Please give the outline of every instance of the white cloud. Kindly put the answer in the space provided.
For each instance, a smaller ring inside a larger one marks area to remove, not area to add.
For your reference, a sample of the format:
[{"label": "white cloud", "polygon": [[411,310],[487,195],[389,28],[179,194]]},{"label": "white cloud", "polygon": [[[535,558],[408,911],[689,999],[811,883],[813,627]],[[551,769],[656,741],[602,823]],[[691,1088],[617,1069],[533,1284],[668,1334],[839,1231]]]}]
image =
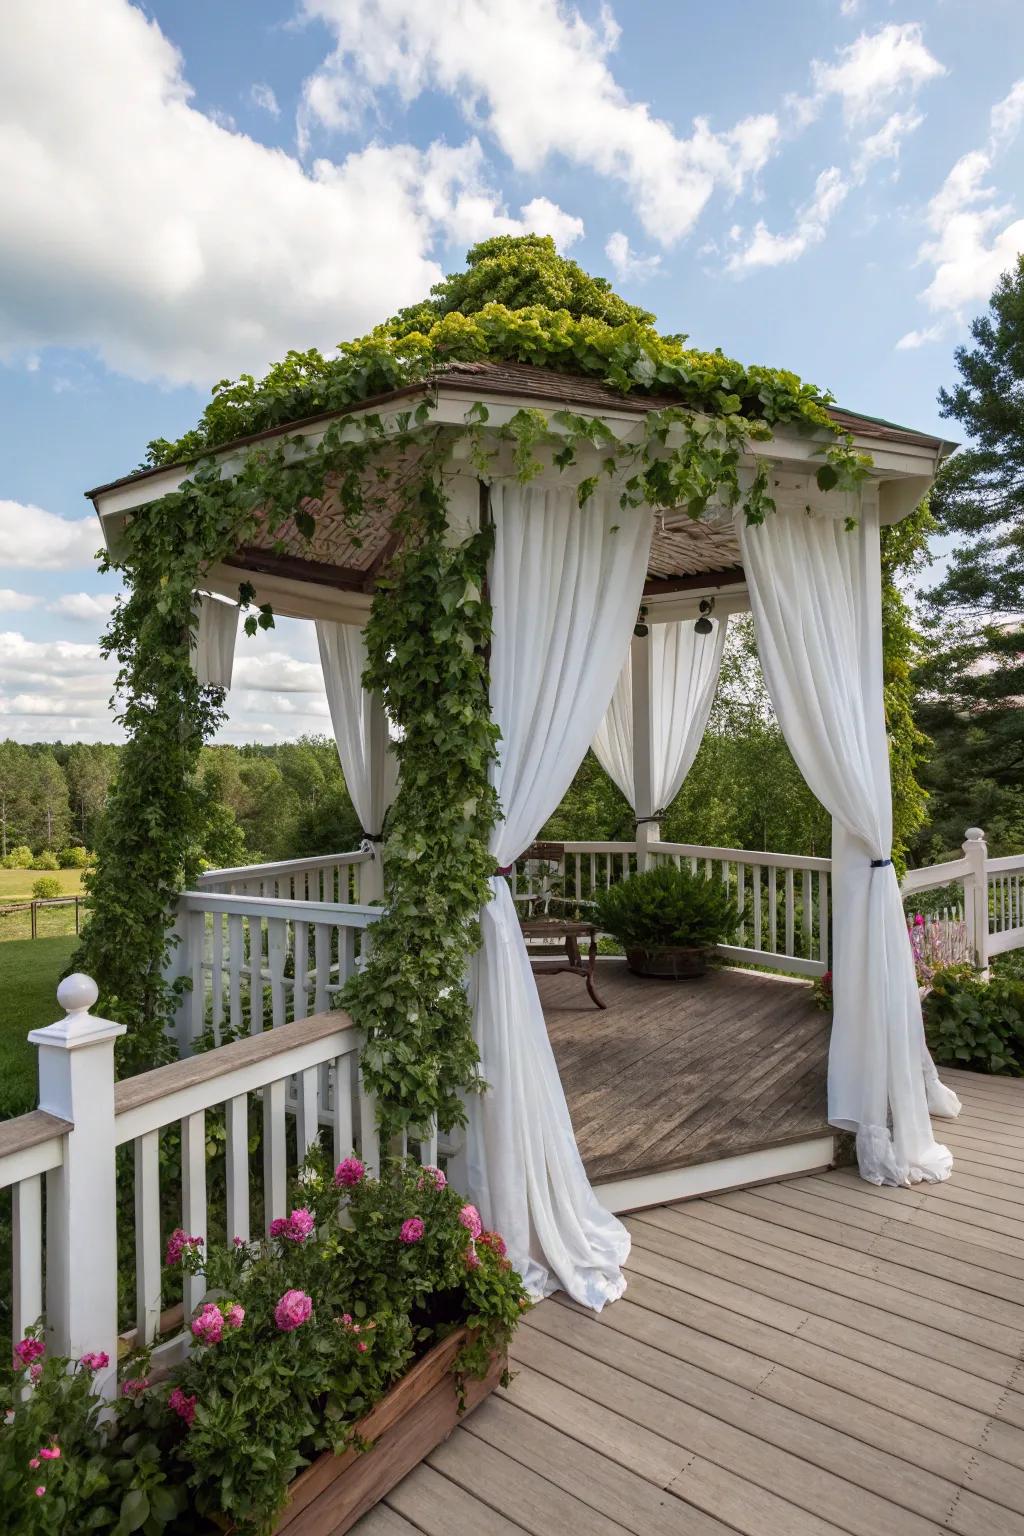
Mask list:
[{"label": "white cloud", "polygon": [[930,53],[923,41],[923,30],[919,23],[885,25],[873,33],[863,33],[851,44],[839,50],[833,63],[814,61],[812,68],[816,99],[822,100],[830,96],[839,97],[848,122],[853,126],[882,114],[899,95],[913,92],[929,81],[946,73],[945,67]]},{"label": "white cloud", "polygon": [[317,664],[300,661],[281,650],[246,653],[246,637],[240,634],[236,651],[236,658],[233,673],[233,685],[244,689],[262,692],[324,694],[324,686],[321,668]]},{"label": "white cloud", "polygon": [[726,265],[728,271],[740,273],[763,267],[772,267],[792,262],[802,256],[810,245],[820,243],[825,237],[829,223],[847,195],[849,187],[838,168],[833,166],[819,173],[812,198],[798,211],[795,229],[788,235],[773,234],[762,221],[758,221],[748,245],[730,255]]},{"label": "white cloud", "polygon": [[488,0],[340,0],[302,0],[305,15],[322,21],[334,32],[335,50],[305,83],[299,137],[307,147],[314,127],[351,130],[383,90],[394,90],[405,104],[434,89],[452,97],[472,123],[488,132],[519,171],[535,173],[555,154],[623,184],[648,235],[669,246],[691,229],[716,187],[736,194],[757,174],[777,147],[780,126],[773,113],[748,117],[722,132],[714,132],[706,119],[697,118],[686,136],[630,98],[615,79],[608,62],[620,32],[606,7],[595,25],[562,0],[520,0],[516,6],[500,6]]},{"label": "white cloud", "polygon": [[41,599],[37,596],[20,592],[9,588],[0,588],[0,619],[6,613],[27,610],[36,606],[40,603]]},{"label": "white cloud", "polygon": [[66,569],[91,565],[102,539],[96,518],[92,514],[79,519],[66,519],[33,505],[0,499],[0,548],[3,564],[11,568],[47,570]]},{"label": "white cloud", "polygon": [[858,12],[860,4],[860,0],[840,0],[840,14],[844,17],[848,18],[853,16]]},{"label": "white cloud", "polygon": [[872,164],[882,160],[898,158],[903,138],[920,128],[924,120],[923,115],[910,111],[892,113],[878,130],[861,141],[853,163],[854,174],[861,180]]},{"label": "white cloud", "polygon": [[642,258],[632,251],[627,235],[621,231],[616,231],[609,238],[604,247],[605,254],[617,278],[621,281],[642,280],[653,275],[660,266],[661,258],[657,255]]},{"label": "white cloud", "polygon": [[62,594],[50,604],[51,611],[77,620],[105,623],[112,611],[115,600],[115,594],[90,594],[83,592]]},{"label": "white cloud", "polygon": [[263,82],[257,82],[252,85],[250,92],[250,99],[253,105],[260,109],[265,111],[275,118],[280,117],[280,108],[273,87]]},{"label": "white cloud", "polygon": [[938,321],[929,326],[910,330],[896,342],[897,349],[908,350],[941,338],[967,319],[969,310],[986,304],[1000,276],[1012,267],[1024,247],[1024,219],[1014,217],[1011,205],[998,202],[998,193],[990,181],[998,155],[1010,144],[1024,121],[1024,79],[990,110],[990,135],[985,147],[962,154],[926,207],[925,222],[929,233],[918,250],[918,261],[932,267],[932,277],[919,296]]},{"label": "white cloud", "polygon": [[[127,0],[92,0],[88,6],[67,6],[63,0],[36,0],[16,8],[0,52],[0,179],[4,187],[4,215],[0,223],[0,353],[52,345],[94,348],[108,365],[138,377],[204,384],[246,367],[258,369],[291,347],[331,346],[423,295],[441,275],[432,247],[465,223],[490,233],[507,219],[500,200],[487,188],[479,145],[369,145],[338,163],[318,158],[307,170],[296,158],[219,125],[192,106],[182,58],[155,23]],[[538,200],[527,206],[568,240],[575,229],[572,216]]]}]

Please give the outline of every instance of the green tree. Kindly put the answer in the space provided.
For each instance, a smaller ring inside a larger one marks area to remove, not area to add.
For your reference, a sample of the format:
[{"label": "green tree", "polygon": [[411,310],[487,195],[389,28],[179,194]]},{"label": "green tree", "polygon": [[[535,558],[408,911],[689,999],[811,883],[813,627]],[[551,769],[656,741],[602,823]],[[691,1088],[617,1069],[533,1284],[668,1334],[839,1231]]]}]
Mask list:
[{"label": "green tree", "polygon": [[1024,828],[1021,794],[1024,768],[1024,624],[1024,260],[1022,256],[997,284],[988,311],[971,324],[972,344],[956,351],[957,383],[938,397],[944,416],[956,419],[969,437],[968,445],[944,464],[930,503],[940,531],[956,539],[944,578],[927,596],[931,622],[929,651],[915,675],[921,692],[917,722],[936,744],[925,780],[932,797],[932,822],[917,841],[932,852],[957,848],[969,823],[983,825],[996,852],[1019,849]]},{"label": "green tree", "polygon": [[105,811],[113,779],[117,769],[118,749],[110,744],[75,743],[69,749],[63,766],[67,782],[75,829],[83,845],[92,849],[95,843],[99,819]]},{"label": "green tree", "polygon": [[52,751],[44,749],[35,753],[31,766],[30,796],[31,838],[34,845],[41,845],[50,850],[65,846],[71,825],[71,817],[67,783],[64,773]]},{"label": "green tree", "polygon": [[8,739],[0,743],[0,857],[6,857],[13,847],[27,838],[30,818],[29,755],[25,747]]}]

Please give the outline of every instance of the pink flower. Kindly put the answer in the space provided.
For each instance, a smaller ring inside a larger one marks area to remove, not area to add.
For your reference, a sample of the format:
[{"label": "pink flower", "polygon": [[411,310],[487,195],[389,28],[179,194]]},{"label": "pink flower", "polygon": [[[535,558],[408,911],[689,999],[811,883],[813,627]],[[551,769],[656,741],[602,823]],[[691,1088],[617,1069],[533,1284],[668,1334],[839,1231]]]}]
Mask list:
[{"label": "pink flower", "polygon": [[465,1263],[468,1269],[475,1269],[480,1267],[481,1261],[475,1247],[474,1241],[471,1238],[465,1257]]},{"label": "pink flower", "polygon": [[337,1166],[335,1172],[335,1183],[337,1187],[352,1187],[358,1184],[364,1179],[366,1170],[364,1165],[358,1158],[348,1157]]},{"label": "pink flower", "polygon": [[486,1231],[481,1234],[480,1242],[494,1251],[501,1257],[505,1257],[507,1253],[507,1247],[501,1234],[495,1231]]},{"label": "pink flower", "polygon": [[226,1326],[232,1329],[237,1329],[241,1327],[245,1317],[245,1310],[239,1303],[234,1303],[224,1312],[224,1321]]},{"label": "pink flower", "polygon": [[218,1344],[222,1338],[225,1319],[219,1307],[213,1303],[207,1303],[201,1309],[198,1315],[191,1323],[191,1330],[195,1338],[207,1344]]},{"label": "pink flower", "polygon": [[233,1237],[233,1246],[236,1248],[240,1248],[244,1246],[244,1240],[239,1236],[237,1235]]},{"label": "pink flower", "polygon": [[201,1236],[191,1236],[185,1233],[183,1229],[177,1228],[172,1233],[167,1243],[165,1255],[165,1263],[169,1268],[178,1264],[187,1249],[196,1249],[203,1246],[204,1241]]},{"label": "pink flower", "polygon": [[109,1355],[105,1352],[88,1352],[81,1357],[80,1364],[87,1370],[91,1372],[106,1368],[109,1364]]},{"label": "pink flower", "polygon": [[45,1352],[45,1347],[42,1341],[27,1335],[14,1347],[14,1354],[17,1361],[24,1365],[29,1365],[43,1356]]},{"label": "pink flower", "polygon": [[271,1238],[285,1237],[288,1233],[289,1223],[288,1218],[280,1217],[272,1220],[269,1229],[269,1234]]},{"label": "pink flower", "polygon": [[41,1364],[37,1362],[32,1365],[29,1370],[29,1376],[33,1383],[37,1382],[41,1379],[43,1372],[43,1368]]},{"label": "pink flower", "polygon": [[364,1341],[360,1340],[357,1344],[357,1350],[362,1353],[368,1352],[368,1345]]},{"label": "pink flower", "polygon": [[60,1459],[62,1453],[58,1445],[52,1445],[49,1447],[40,1448],[38,1455],[44,1460],[55,1460]]},{"label": "pink flower", "polygon": [[137,1398],[143,1392],[148,1389],[151,1384],[148,1378],[133,1378],[125,1380],[122,1386],[122,1396],[132,1399]]},{"label": "pink flower", "polygon": [[180,1387],[174,1389],[168,1399],[168,1407],[182,1419],[190,1427],[195,1417],[197,1400],[196,1395],[187,1396]]},{"label": "pink flower", "polygon": [[473,1239],[479,1238],[483,1230],[482,1220],[476,1207],[471,1204],[466,1204],[460,1210],[458,1220],[469,1232]]},{"label": "pink flower", "polygon": [[443,1190],[447,1185],[447,1180],[444,1172],[440,1169],[431,1165],[425,1165],[415,1187],[420,1190],[430,1187],[436,1190]]},{"label": "pink flower", "polygon": [[924,926],[924,916],[919,912],[915,914],[914,921],[914,926],[920,927]]},{"label": "pink flower", "polygon": [[42,1465],[38,1456],[30,1459],[28,1464],[31,1470],[36,1470]]},{"label": "pink flower", "polygon": [[292,1331],[308,1321],[312,1314],[313,1308],[311,1298],[300,1290],[292,1289],[285,1292],[276,1305],[274,1316],[276,1325],[280,1331]]},{"label": "pink flower", "polygon": [[46,1492],[46,1487],[43,1485],[39,1485],[34,1489],[35,1497],[43,1497]]},{"label": "pink flower", "polygon": [[403,1222],[398,1239],[405,1244],[414,1244],[423,1238],[425,1230],[424,1222],[418,1217],[412,1217]]}]

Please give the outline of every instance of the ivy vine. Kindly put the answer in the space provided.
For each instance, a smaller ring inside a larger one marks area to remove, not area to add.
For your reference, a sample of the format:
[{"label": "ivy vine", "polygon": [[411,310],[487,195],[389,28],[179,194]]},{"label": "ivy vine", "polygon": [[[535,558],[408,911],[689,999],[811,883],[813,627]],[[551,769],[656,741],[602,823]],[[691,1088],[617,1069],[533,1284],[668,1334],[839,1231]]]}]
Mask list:
[{"label": "ivy vine", "polygon": [[[499,811],[489,772],[498,746],[489,706],[487,661],[491,616],[484,583],[491,536],[485,526],[459,546],[450,546],[440,471],[460,435],[484,480],[502,443],[511,443],[515,473],[525,482],[548,464],[564,471],[590,455],[577,495],[586,504],[602,475],[616,475],[624,504],[684,509],[696,519],[711,505],[742,507],[752,523],[773,511],[769,466],[760,458],[749,482],[740,470],[752,439],[768,440],[779,423],[830,436],[822,441],[818,480],[822,488],[854,489],[869,465],[826,414],[830,398],[783,371],[743,367],[722,355],[686,349],[684,336],[659,336],[651,317],[557,254],[549,238],[487,240],[469,252],[468,271],[444,280],[428,299],[325,359],[318,352],[292,353],[257,383],[250,375],[217,386],[198,426],[179,441],[150,443],[148,465],[185,464],[188,479],[128,522],[121,550],[106,563],[122,573],[129,593],[117,606],[104,644],[119,660],[118,689],[128,742],[91,882],[92,910],[75,963],[98,977],[105,1012],[129,1025],[122,1064],[135,1071],[166,1057],[168,1024],[185,983],[163,979],[171,950],[174,897],[196,874],[194,849],[200,802],[194,780],[200,749],[224,717],[223,693],[197,685],[188,656],[196,620],[191,597],[209,569],[256,536],[274,535],[288,518],[307,541],[317,532],[311,507],[330,488],[353,535],[384,505],[402,543],[378,583],[367,628],[366,686],[380,691],[399,734],[400,783],[385,850],[386,909],[374,927],[371,959],[346,990],[344,1002],[365,1034],[363,1072],[379,1100],[384,1128],[450,1127],[464,1119],[461,1094],[481,1085],[464,983],[493,869],[487,842]],[[429,379],[448,361],[498,358],[596,376],[620,391],[667,399],[646,414],[636,440],[623,443],[598,419],[569,411],[521,410],[495,429],[483,404],[471,405],[459,429],[434,424],[430,389],[419,406],[384,419],[374,411],[334,419],[317,445],[287,435],[250,445],[228,479],[213,452],[227,442],[324,412],[342,412],[398,387]],[[248,633],[274,622],[266,606],[246,616]],[[239,600],[251,605],[254,589],[242,584]]]}]

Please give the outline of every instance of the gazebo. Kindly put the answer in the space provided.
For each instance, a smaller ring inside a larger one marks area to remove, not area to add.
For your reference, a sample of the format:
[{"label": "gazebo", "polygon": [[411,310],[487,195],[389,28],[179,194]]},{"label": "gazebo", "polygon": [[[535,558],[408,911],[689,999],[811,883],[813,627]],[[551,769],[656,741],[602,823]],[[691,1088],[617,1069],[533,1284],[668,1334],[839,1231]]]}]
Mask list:
[{"label": "gazebo", "polygon": [[[486,588],[460,569],[462,596],[439,587],[436,601],[456,615],[490,603],[489,645],[478,647],[498,744],[486,771],[496,798],[482,875],[488,884],[467,985],[483,1092],[466,1094],[462,1182],[536,1294],[559,1288],[595,1309],[620,1295],[628,1234],[595,1197],[585,1177],[506,875],[558,804],[590,744],[630,799],[637,819],[636,863],[657,857],[658,815],[681,785],[707,721],[729,615],[750,610],[769,693],[796,763],[834,822],[829,906],[820,892],[817,919],[824,946],[802,973],[824,970],[831,925],[834,1008],[828,1086],[830,1123],[855,1135],[861,1176],[879,1185],[948,1178],[951,1155],[934,1137],[929,1114],[956,1115],[959,1101],[940,1082],[926,1049],[916,980],[891,853],[890,781],[882,683],[879,529],[910,514],[928,488],[948,445],[928,435],[834,408],[819,423],[781,419],[743,439],[701,436],[711,418],[699,409],[680,416],[678,392],[625,392],[589,375],[518,361],[474,359],[442,363],[369,398],[221,443],[197,460],[159,465],[90,491],[115,563],[165,505],[184,507],[195,483],[235,487],[235,507],[247,507],[243,534],[194,571],[193,667],[201,690],[229,687],[240,604],[315,622],[340,761],[365,834],[357,893],[342,868],[311,894],[330,906],[339,945],[360,933],[364,964],[355,1000],[368,1015],[364,1069],[380,1075],[388,1006],[372,940],[383,899],[400,911],[391,871],[404,877],[419,858],[408,820],[384,820],[396,791],[394,720],[384,662],[403,668],[393,571],[402,558],[409,496],[429,448],[448,552],[484,547]],[[317,978],[309,979],[305,926],[291,961],[290,994],[321,1008],[337,1000],[341,950],[316,947]],[[220,951],[232,1018],[240,1017],[245,871],[233,871],[226,950]],[[679,494],[681,456],[696,442],[722,465],[718,484]],[[179,910],[167,975],[202,977],[188,951],[188,901]],[[312,493],[306,467],[327,444],[352,455]],[[427,905],[406,917],[409,951],[444,918]],[[460,953],[429,1002],[443,1031]],[[197,994],[178,989],[179,1043],[187,1049]],[[406,1105],[404,1131],[430,1141],[437,1124]],[[837,432],[845,436],[852,477],[831,467]],[[424,614],[410,607],[405,635],[414,651]],[[269,935],[270,974],[284,976],[285,954]],[[678,475],[651,504],[662,467]],[[372,626],[389,624],[385,661]],[[467,826],[481,813],[473,797],[464,805]],[[360,512],[353,520],[350,497],[358,480]],[[430,972],[431,938],[417,962]]]}]

